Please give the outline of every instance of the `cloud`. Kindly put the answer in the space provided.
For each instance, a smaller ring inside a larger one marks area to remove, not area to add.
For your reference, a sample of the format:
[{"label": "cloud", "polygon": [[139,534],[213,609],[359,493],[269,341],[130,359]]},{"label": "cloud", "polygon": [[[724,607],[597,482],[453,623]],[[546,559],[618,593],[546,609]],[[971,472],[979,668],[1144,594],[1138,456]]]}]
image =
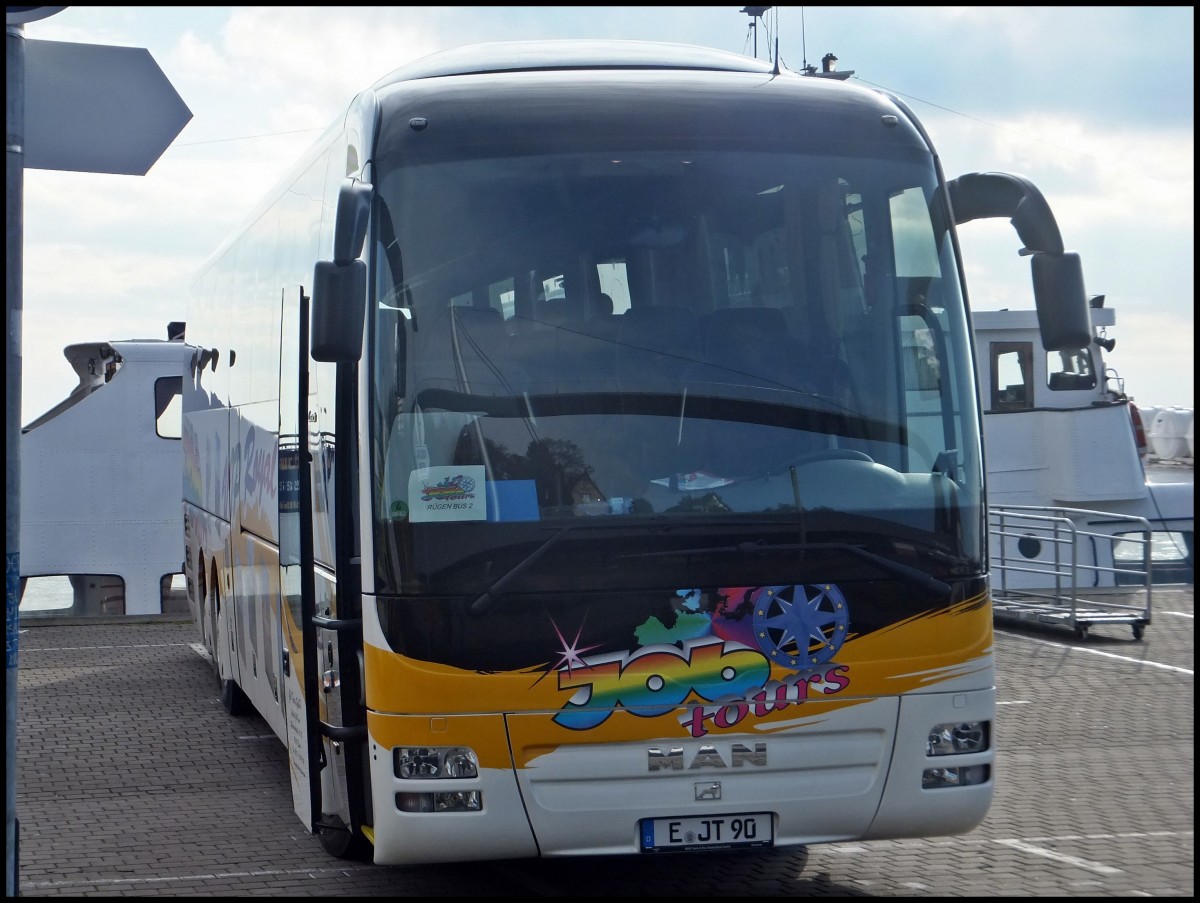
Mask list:
[{"label": "cloud", "polygon": [[[729,7],[596,7],[163,7],[71,7],[26,29],[32,38],[148,47],[195,117],[145,177],[26,172],[25,349],[44,360],[55,357],[69,382],[38,407],[44,409],[67,393],[75,380],[60,355],[66,330],[78,341],[161,334],[168,319],[180,319],[181,292],[228,231],[243,221],[257,201],[358,92],[385,74],[431,51],[465,43],[547,36],[618,37],[693,42],[749,54],[748,17]],[[900,91],[930,131],[948,175],[1006,168],[1032,177],[1051,202],[1067,245],[1082,254],[1088,291],[1107,294],[1118,311],[1116,362],[1139,400],[1158,380],[1164,387],[1158,403],[1191,403],[1194,285],[1194,9],[1182,7],[968,7],[777,7],[760,22],[760,48],[776,37],[788,66],[833,50],[856,79]],[[1019,241],[1007,222],[985,221],[964,225],[960,235],[972,302],[980,309],[1032,306],[1028,260],[1017,255]],[[22,394],[42,398],[57,376],[26,378]]]},{"label": "cloud", "polygon": [[404,63],[447,45],[436,24],[429,30],[427,16],[414,15],[408,10],[372,9],[369,16],[330,14],[330,8],[258,8],[235,8],[221,34],[229,71],[239,84],[247,83],[259,90],[283,89],[290,97],[307,99],[307,105],[318,109],[337,110],[356,93]]},{"label": "cloud", "polygon": [[970,115],[1015,118],[1040,109],[1056,116],[1096,118],[1123,127],[1191,126],[1194,116],[1194,7],[981,6],[977,7],[818,7],[805,11],[809,48],[815,39],[837,51],[842,69],[855,69],[863,78]]},{"label": "cloud", "polygon": [[229,85],[233,83],[228,60],[213,43],[206,41],[190,29],[183,33],[171,54],[171,59],[174,64],[173,69],[190,80]]}]

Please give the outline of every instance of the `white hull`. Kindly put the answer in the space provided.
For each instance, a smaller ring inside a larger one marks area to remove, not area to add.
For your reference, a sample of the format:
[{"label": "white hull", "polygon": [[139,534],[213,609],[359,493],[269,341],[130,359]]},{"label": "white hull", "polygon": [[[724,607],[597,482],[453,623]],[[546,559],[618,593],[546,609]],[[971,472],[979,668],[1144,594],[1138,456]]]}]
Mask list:
[{"label": "white hull", "polygon": [[20,574],[23,585],[40,578],[58,577],[59,595],[52,606],[43,593],[30,593],[29,605],[21,604],[20,617],[59,616],[149,615],[187,608],[181,589],[184,547],[181,506],[182,456],[179,423],[179,385],[192,350],[181,341],[133,340],[70,345],[63,352],[81,380],[67,399],[23,429],[20,441],[21,473]]}]

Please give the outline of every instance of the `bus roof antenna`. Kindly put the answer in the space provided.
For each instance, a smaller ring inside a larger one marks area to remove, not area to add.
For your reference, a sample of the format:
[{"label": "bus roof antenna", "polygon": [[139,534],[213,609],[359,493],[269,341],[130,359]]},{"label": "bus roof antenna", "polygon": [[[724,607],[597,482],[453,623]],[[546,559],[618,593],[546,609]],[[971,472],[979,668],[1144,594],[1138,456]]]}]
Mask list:
[{"label": "bus roof antenna", "polygon": [[804,12],[804,8],[802,5],[801,10],[802,51],[802,71],[806,74],[811,74],[807,60],[806,49],[806,33]]}]

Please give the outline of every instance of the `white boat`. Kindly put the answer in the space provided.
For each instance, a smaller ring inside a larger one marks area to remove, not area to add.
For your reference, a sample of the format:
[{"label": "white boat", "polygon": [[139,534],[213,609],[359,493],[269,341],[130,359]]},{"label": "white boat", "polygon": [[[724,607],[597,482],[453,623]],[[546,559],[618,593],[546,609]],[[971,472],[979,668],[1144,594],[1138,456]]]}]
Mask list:
[{"label": "white boat", "polygon": [[23,428],[20,440],[21,484],[20,539],[21,619],[48,616],[151,615],[187,610],[183,582],[182,468],[180,399],[182,374],[193,350],[182,342],[182,324],[170,324],[167,341],[150,339],[72,344],[63,353],[80,380],[67,398]]},{"label": "white boat", "polygon": [[1078,595],[1115,587],[1145,586],[1145,612],[1122,611],[1112,618],[1095,618],[1132,623],[1137,637],[1148,620],[1151,583],[1193,583],[1194,507],[1190,409],[1151,409],[1150,441],[1143,415],[1104,356],[1116,346],[1108,334],[1117,319],[1101,298],[1093,299],[1091,314],[1096,339],[1091,348],[1070,352],[1043,352],[1035,310],[976,311],[973,316],[987,475],[993,590],[997,601],[1033,600],[1078,610]]}]

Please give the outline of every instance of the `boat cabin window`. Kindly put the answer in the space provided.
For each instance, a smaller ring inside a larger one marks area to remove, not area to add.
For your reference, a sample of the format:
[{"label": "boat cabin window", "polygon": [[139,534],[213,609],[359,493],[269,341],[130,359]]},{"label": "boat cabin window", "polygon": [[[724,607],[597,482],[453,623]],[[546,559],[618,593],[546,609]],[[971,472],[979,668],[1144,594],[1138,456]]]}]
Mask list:
[{"label": "boat cabin window", "polygon": [[182,377],[163,377],[156,380],[154,389],[155,395],[156,432],[159,437],[170,439],[180,439],[182,434]]},{"label": "boat cabin window", "polygon": [[1032,379],[1033,347],[1031,342],[998,342],[990,344],[990,364],[991,410],[1002,411],[1027,410],[1033,407]]},{"label": "boat cabin window", "polygon": [[1097,382],[1089,348],[1075,350],[1047,352],[1048,388],[1054,391],[1095,389]]}]

